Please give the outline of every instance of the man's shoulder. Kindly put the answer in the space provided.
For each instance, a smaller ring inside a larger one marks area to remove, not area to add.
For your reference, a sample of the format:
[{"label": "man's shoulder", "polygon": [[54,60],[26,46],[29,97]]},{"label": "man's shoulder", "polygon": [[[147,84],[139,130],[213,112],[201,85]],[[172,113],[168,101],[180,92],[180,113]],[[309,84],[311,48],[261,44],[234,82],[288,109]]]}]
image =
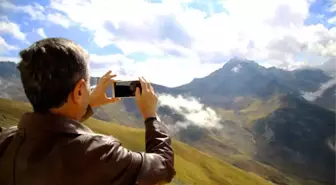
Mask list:
[{"label": "man's shoulder", "polygon": [[97,133],[90,133],[86,134],[83,134],[85,138],[86,141],[89,142],[96,141],[94,142],[108,143],[106,144],[110,143],[112,144],[113,143],[120,143],[120,141],[116,138],[110,135],[106,135]]},{"label": "man's shoulder", "polygon": [[120,143],[120,141],[116,138],[110,135],[107,135],[95,133],[83,133],[85,134],[81,134],[70,142],[70,146],[76,145],[80,145],[85,148],[94,146],[111,145],[119,145]]},{"label": "man's shoulder", "polygon": [[75,138],[71,139],[71,141],[67,143],[63,149],[64,159],[70,165],[75,166],[82,165],[79,163],[93,164],[97,165],[101,162],[108,157],[112,158],[118,155],[120,151],[121,142],[113,136],[100,134],[89,133],[87,134],[83,134],[79,135]]}]

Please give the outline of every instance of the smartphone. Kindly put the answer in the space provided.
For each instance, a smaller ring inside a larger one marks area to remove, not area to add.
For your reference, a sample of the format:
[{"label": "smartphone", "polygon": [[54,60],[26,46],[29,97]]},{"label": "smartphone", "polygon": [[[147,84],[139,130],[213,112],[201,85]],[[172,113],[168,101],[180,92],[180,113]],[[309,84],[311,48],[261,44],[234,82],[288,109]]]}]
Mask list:
[{"label": "smartphone", "polygon": [[141,84],[139,80],[136,80],[132,81],[115,81],[114,84],[113,97],[120,98],[130,98],[135,97],[136,88],[139,87],[140,89],[140,94],[142,91]]}]

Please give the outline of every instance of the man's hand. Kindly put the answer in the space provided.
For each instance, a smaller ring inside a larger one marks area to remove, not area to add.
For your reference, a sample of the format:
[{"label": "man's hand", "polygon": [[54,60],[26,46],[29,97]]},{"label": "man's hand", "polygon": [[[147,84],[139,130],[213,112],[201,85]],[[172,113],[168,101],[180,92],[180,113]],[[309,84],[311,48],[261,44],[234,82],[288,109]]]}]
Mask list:
[{"label": "man's hand", "polygon": [[136,102],[138,106],[140,112],[145,120],[150,117],[154,117],[157,116],[156,113],[158,98],[154,91],[154,90],[150,83],[148,82],[143,78],[139,78],[141,85],[142,91],[140,95],[140,90],[137,86],[136,93]]},{"label": "man's hand", "polygon": [[121,98],[113,98],[107,97],[106,92],[108,88],[111,85],[113,88],[113,84],[114,80],[112,78],[116,77],[116,75],[115,74],[111,74],[112,72],[113,71],[108,71],[107,73],[100,78],[98,83],[96,86],[96,87],[90,95],[90,106],[93,107],[101,106],[109,103],[113,103],[121,100],[119,99]]}]

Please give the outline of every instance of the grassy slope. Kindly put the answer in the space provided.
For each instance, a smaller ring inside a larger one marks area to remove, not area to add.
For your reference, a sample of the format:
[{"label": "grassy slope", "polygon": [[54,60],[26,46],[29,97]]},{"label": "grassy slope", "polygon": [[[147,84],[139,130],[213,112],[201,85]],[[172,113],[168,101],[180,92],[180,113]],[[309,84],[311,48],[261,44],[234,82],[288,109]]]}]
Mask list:
[{"label": "grassy slope", "polygon": [[268,100],[264,101],[256,98],[251,98],[247,99],[241,98],[242,99],[236,101],[236,104],[244,104],[241,102],[245,101],[249,103],[246,103],[236,110],[220,108],[214,108],[219,115],[221,115],[223,121],[224,120],[228,120],[233,121],[245,126],[245,127],[249,127],[249,124],[253,123],[253,121],[257,120],[266,116],[281,107],[281,103],[279,99],[281,97],[277,96],[273,96]]},{"label": "grassy slope", "polygon": [[[175,152],[175,164],[177,172],[176,179],[181,183],[185,184],[210,185],[214,184],[223,185],[255,185],[259,184],[261,185],[272,184],[253,174],[245,172],[225,162],[223,162],[216,158],[201,152],[185,144],[175,140],[173,140],[173,145]],[[132,128],[116,124],[106,122],[91,118],[84,123],[95,131],[106,134],[110,134],[121,140],[124,146],[136,151],[144,151],[144,130]],[[5,126],[16,125],[18,122],[21,114],[32,109],[28,104],[4,99],[0,99],[0,126]]]}]

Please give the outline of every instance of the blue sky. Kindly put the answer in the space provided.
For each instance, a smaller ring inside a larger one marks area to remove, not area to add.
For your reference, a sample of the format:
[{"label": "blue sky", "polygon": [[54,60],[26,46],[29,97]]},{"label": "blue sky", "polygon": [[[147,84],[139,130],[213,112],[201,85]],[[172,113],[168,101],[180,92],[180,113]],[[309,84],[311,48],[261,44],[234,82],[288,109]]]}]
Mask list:
[{"label": "blue sky", "polygon": [[230,58],[236,56],[254,60],[267,67],[274,66],[289,69],[293,69],[305,66],[316,66],[328,60],[335,60],[336,54],[336,0],[281,0],[277,1],[259,0],[252,1],[244,0],[180,0],[126,0],[122,1],[98,0],[93,1],[79,0],[74,1],[62,0],[17,1],[5,0],[0,2],[0,59],[18,60],[18,52],[38,40],[48,37],[65,37],[73,40],[79,44],[91,54],[91,66],[93,75],[100,75],[111,68],[121,78],[133,78],[140,75],[145,76],[153,82],[169,86],[177,86],[188,82],[195,78],[207,75],[221,66]]}]

